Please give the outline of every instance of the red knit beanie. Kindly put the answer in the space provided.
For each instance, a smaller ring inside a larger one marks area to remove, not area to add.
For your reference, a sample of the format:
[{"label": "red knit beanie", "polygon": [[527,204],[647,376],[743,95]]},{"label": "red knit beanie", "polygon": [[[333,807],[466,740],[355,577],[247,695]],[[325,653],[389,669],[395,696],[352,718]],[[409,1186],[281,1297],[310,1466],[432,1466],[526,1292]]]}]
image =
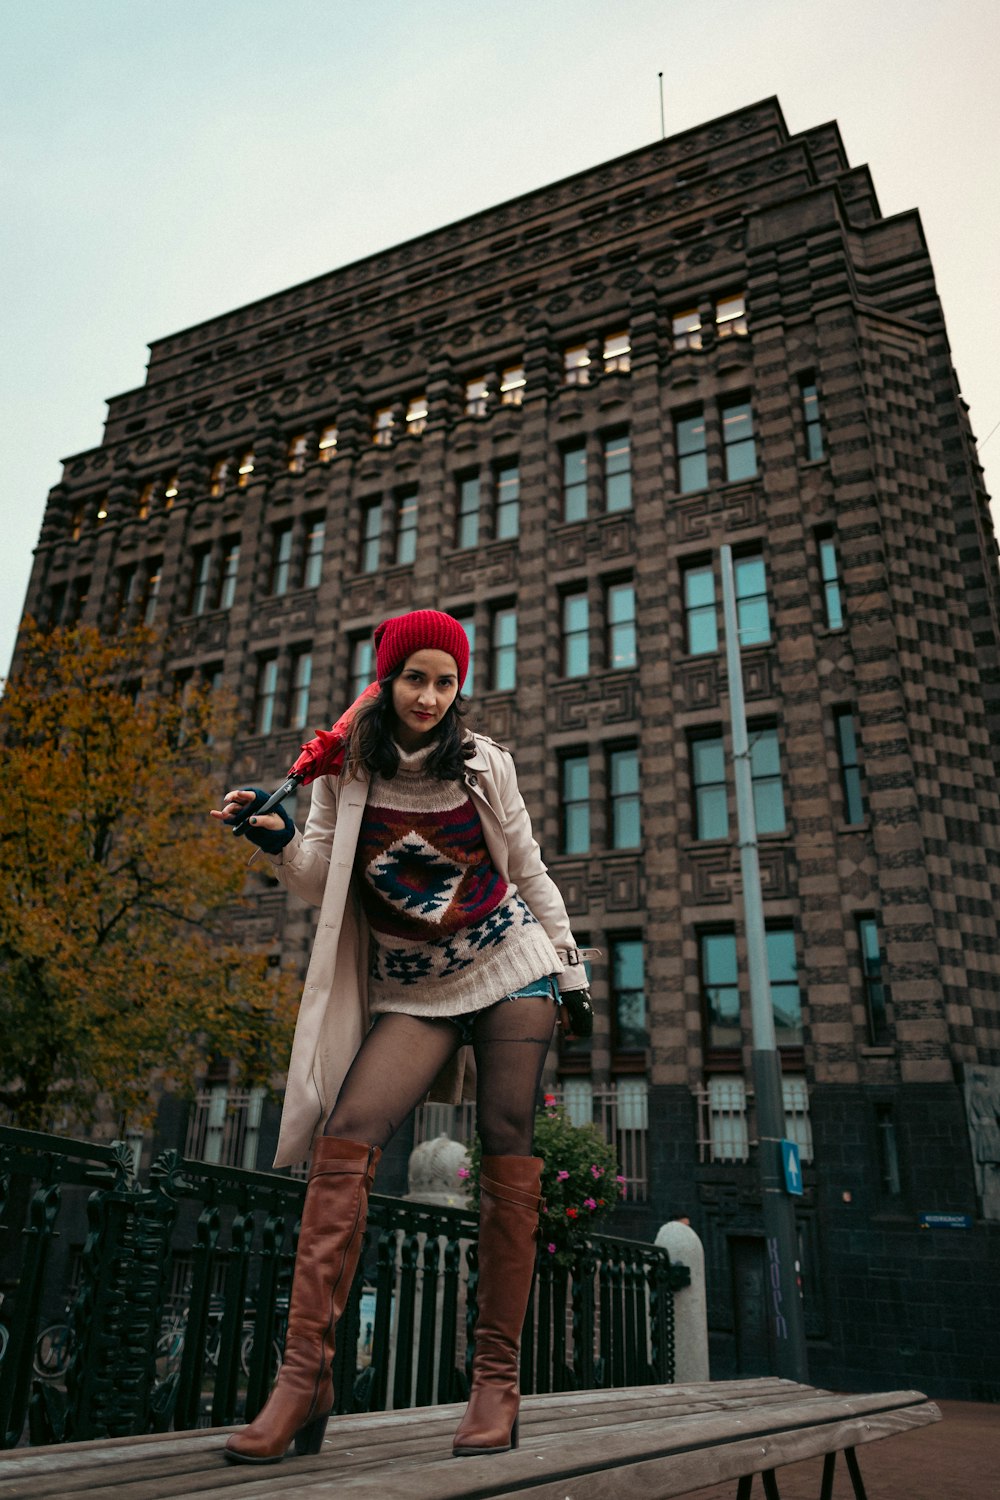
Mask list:
[{"label": "red knit beanie", "polygon": [[460,622],[447,613],[425,609],[385,620],[374,629],[373,638],[376,649],[376,677],[381,684],[397,665],[419,650],[436,649],[450,654],[457,664],[459,689],[463,684],[468,671],[469,655],[468,639]]}]

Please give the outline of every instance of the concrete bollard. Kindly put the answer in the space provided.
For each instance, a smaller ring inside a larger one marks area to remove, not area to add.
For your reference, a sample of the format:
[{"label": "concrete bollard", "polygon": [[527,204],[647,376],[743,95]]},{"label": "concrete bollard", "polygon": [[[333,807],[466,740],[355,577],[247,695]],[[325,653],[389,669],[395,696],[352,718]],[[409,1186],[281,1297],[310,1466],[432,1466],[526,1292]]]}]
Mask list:
[{"label": "concrete bollard", "polygon": [[667,1250],[671,1260],[687,1266],[690,1271],[690,1285],[675,1292],[675,1384],[709,1381],[709,1359],[704,1260],[704,1250],[699,1237],[690,1226],[678,1220],[672,1220],[662,1226],[656,1235],[655,1244]]}]

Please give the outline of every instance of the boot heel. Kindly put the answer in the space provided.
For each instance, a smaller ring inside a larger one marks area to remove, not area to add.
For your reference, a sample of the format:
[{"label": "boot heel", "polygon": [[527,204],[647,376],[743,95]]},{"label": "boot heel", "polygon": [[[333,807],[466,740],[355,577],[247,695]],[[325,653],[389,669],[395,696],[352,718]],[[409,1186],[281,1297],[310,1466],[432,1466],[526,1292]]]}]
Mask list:
[{"label": "boot heel", "polygon": [[511,1429],[510,1446],[511,1450],[516,1450],[519,1446],[519,1414],[515,1418]]},{"label": "boot heel", "polygon": [[304,1425],[295,1435],[294,1442],[296,1456],[312,1456],[318,1454],[321,1450],[329,1414],[325,1414]]}]

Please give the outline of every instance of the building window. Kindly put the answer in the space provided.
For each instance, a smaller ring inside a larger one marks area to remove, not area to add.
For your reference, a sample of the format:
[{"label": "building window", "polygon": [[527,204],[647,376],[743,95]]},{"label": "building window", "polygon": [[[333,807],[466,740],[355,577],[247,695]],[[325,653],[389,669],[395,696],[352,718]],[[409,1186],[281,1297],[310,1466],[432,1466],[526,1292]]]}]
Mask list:
[{"label": "building window", "polygon": [[803,1041],[800,993],[797,974],[797,962],[794,931],[789,927],[775,927],[765,933],[766,954],[777,1046],[801,1046]]},{"label": "building window", "polygon": [[672,323],[673,346],[676,351],[688,349],[699,351],[702,347],[701,317],[698,308],[686,310],[673,316]]},{"label": "building window", "polygon": [[320,461],[324,463],[330,462],[336,457],[338,441],[338,428],[336,424],[328,424],[321,430],[318,442],[318,456]]},{"label": "building window", "polygon": [[290,439],[286,454],[286,466],[289,473],[297,475],[305,471],[307,460],[307,440],[305,434],[296,434]]},{"label": "building window", "polygon": [[238,487],[247,487],[251,480],[255,464],[255,456],[253,450],[249,450],[240,457],[238,468]]},{"label": "building window", "polygon": [[292,548],[292,525],[290,523],[274,529],[272,540],[270,583],[269,592],[273,595],[281,596],[289,591]]},{"label": "building window", "polygon": [[124,626],[131,605],[134,599],[138,583],[138,566],[134,564],[128,567],[118,570],[115,594],[114,627],[118,629]]},{"label": "building window", "polygon": [[781,776],[780,754],[777,727],[771,726],[750,730],[750,761],[755,821],[758,834],[784,833],[786,824]]},{"label": "building window", "polygon": [[270,734],[274,724],[277,684],[278,664],[276,655],[259,659],[258,665],[254,707],[254,732],[259,735]]},{"label": "building window", "polygon": [[309,589],[317,588],[321,580],[324,547],[325,543],[325,517],[321,515],[314,515],[306,518],[305,548],[304,552],[302,578],[302,587]]},{"label": "building window", "polygon": [[465,416],[481,417],[487,415],[489,400],[489,387],[488,378],[484,376],[467,381],[465,388]]},{"label": "building window", "polygon": [[458,510],[456,530],[456,547],[461,548],[471,548],[477,545],[479,536],[480,481],[478,473],[460,479],[458,487]]},{"label": "building window", "polygon": [[585,677],[589,671],[589,609],[587,591],[564,594],[562,602],[562,675],[566,677]]},{"label": "building window", "polygon": [[158,558],[150,561],[148,567],[143,608],[143,622],[146,627],[152,626],[155,617],[162,577],[163,560]]},{"label": "building window", "polygon": [[464,683],[461,689],[464,698],[471,697],[474,691],[475,673],[475,660],[476,628],[474,616],[469,613],[462,615],[456,615],[466,635],[469,645],[469,655],[468,666]]},{"label": "building window", "polygon": [[519,468],[516,463],[501,466],[497,469],[495,478],[496,494],[495,525],[495,538],[500,540],[517,538],[519,531]]},{"label": "building window", "polygon": [[755,476],[757,472],[756,454],[751,405],[747,400],[724,403],[721,408],[726,480],[732,482],[747,480]]},{"label": "building window", "polygon": [[107,519],[109,514],[108,508],[108,499],[106,495],[98,502],[96,512],[96,522],[101,523]]},{"label": "building window", "polygon": [[834,540],[831,534],[820,533],[817,539],[822,583],[825,621],[828,629],[842,629],[844,624],[837,554]]},{"label": "building window", "polygon": [[737,335],[746,335],[748,331],[745,298],[742,294],[722,298],[717,301],[715,315],[717,337],[722,338]]},{"label": "building window", "polygon": [[523,399],[523,394],[526,383],[523,364],[504,368],[501,373],[500,392],[500,398],[501,404],[521,406]]},{"label": "building window", "polygon": [[80,539],[85,519],[85,511],[83,507],[77,507],[72,513],[70,521],[70,536],[71,540],[76,541]]},{"label": "building window", "polygon": [[817,386],[812,376],[800,378],[799,385],[807,462],[821,460],[824,456],[824,447]]},{"label": "building window", "polygon": [[561,852],[565,854],[583,854],[590,851],[590,782],[588,756],[584,753],[565,756],[561,762]]},{"label": "building window", "polygon": [[689,654],[705,654],[715,652],[718,647],[715,583],[713,569],[710,564],[685,567],[683,576],[685,620],[685,639],[686,649]]},{"label": "building window", "polygon": [[641,828],[638,750],[635,746],[609,751],[607,779],[609,801],[609,842],[612,849],[638,848],[641,843]]},{"label": "building window", "polygon": [[374,645],[370,636],[354,639],[351,648],[350,671],[350,681],[351,703],[355,701],[374,679],[375,671]]},{"label": "building window", "polygon": [[175,473],[170,476],[167,482],[164,492],[165,509],[168,511],[172,509],[175,502],[179,495],[179,475]]},{"label": "building window", "polygon": [[680,493],[689,493],[705,488],[708,482],[706,429],[703,410],[699,410],[680,416],[675,421],[675,442],[678,472],[678,489]]},{"label": "building window", "polygon": [[729,818],[724,748],[722,735],[694,737],[690,743],[690,757],[694,807],[694,836],[696,840],[726,839],[729,834]]},{"label": "building window", "polygon": [[608,586],[606,602],[607,632],[607,667],[612,670],[635,668],[637,660],[635,588],[631,581]]},{"label": "building window", "polygon": [[141,488],[137,500],[137,520],[147,520],[156,492],[156,484],[152,481],[148,481]]},{"label": "building window", "polygon": [[220,576],[217,608],[228,609],[234,604],[240,553],[239,540],[229,539],[223,543],[222,566]]},{"label": "building window", "polygon": [[221,496],[229,486],[232,467],[231,458],[225,457],[217,460],[213,466],[210,478],[210,496],[214,498]]},{"label": "building window", "polygon": [[406,430],[408,435],[415,436],[422,434],[426,426],[428,413],[428,405],[426,397],[422,395],[411,399],[408,403],[406,414]]},{"label": "building window", "polygon": [[287,722],[290,728],[303,729],[308,723],[310,689],[312,673],[312,654],[310,649],[298,650],[293,656]]},{"label": "building window", "polygon": [[394,417],[394,412],[391,406],[376,409],[373,416],[372,431],[372,440],[375,446],[390,447],[393,439]]},{"label": "building window", "polygon": [[563,518],[565,522],[574,522],[586,519],[587,511],[587,463],[585,443],[580,443],[564,449],[562,455]]},{"label": "building window", "polygon": [[582,344],[569,347],[563,351],[563,385],[585,385],[589,383],[589,367],[591,362],[587,344]]},{"label": "building window", "polygon": [[605,373],[627,373],[630,369],[630,360],[631,348],[628,329],[606,336],[603,345],[603,361]]},{"label": "building window", "polygon": [[69,615],[65,623],[71,627],[79,624],[83,618],[89,599],[90,576],[87,575],[74,580],[70,596]]},{"label": "building window", "polygon": [[192,584],[188,612],[191,616],[200,616],[205,613],[208,607],[210,577],[211,573],[211,548],[203,547],[194,552],[193,563]]},{"label": "building window", "polygon": [[617,938],[610,940],[611,1010],[614,1051],[619,1052],[642,1051],[647,1045],[643,947],[642,940],[633,938]]},{"label": "building window", "polygon": [[408,565],[414,562],[416,553],[418,510],[418,492],[414,488],[397,496],[396,509],[396,550],[395,561],[397,565]]},{"label": "building window", "polygon": [[870,1044],[877,1046],[888,1045],[890,1041],[887,1012],[887,996],[883,970],[880,940],[877,921],[871,917],[862,917],[857,920],[864,992]]},{"label": "building window", "polygon": [[862,823],[866,817],[858,752],[855,718],[851,709],[836,709],[834,713],[834,719],[845,816],[848,824]]},{"label": "building window", "polygon": [[745,647],[768,642],[771,637],[767,596],[765,567],[763,557],[759,554],[750,554],[734,559],[734,578],[737,612],[737,623],[741,647]]},{"label": "building window", "polygon": [[372,573],[378,569],[380,559],[382,514],[382,500],[375,500],[364,505],[362,513],[361,543],[359,565],[359,571],[363,574]]},{"label": "building window", "polygon": [[515,689],[516,679],[517,617],[515,607],[511,606],[495,609],[492,620],[491,643],[490,685],[494,691],[509,691]]},{"label": "building window", "polygon": [[610,513],[624,511],[632,508],[630,436],[627,430],[604,438],[604,488],[605,510]]},{"label": "building window", "polygon": [[740,1002],[735,935],[731,932],[717,931],[702,933],[699,938],[702,1005],[706,1028],[706,1042],[709,1050],[737,1048],[742,1044]]},{"label": "building window", "polygon": [[898,1197],[901,1193],[897,1136],[893,1105],[887,1102],[875,1104],[875,1119],[882,1190],[886,1196]]}]

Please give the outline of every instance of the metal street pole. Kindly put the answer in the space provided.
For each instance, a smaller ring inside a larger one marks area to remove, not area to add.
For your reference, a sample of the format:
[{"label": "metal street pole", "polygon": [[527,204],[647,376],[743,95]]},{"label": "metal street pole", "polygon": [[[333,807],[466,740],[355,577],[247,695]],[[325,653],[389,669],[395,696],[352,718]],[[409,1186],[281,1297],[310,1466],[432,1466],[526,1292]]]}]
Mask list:
[{"label": "metal street pole", "polygon": [[786,1191],[781,1142],[785,1133],[785,1114],[768,970],[749,747],[745,710],[731,547],[721,547],[724,622],[745,931],[751,1003],[753,1049],[752,1062],[758,1141],[758,1160],[766,1244],[766,1305],[773,1367],[777,1375],[804,1383],[808,1378],[806,1342],[799,1278],[799,1252],[793,1200]]}]

